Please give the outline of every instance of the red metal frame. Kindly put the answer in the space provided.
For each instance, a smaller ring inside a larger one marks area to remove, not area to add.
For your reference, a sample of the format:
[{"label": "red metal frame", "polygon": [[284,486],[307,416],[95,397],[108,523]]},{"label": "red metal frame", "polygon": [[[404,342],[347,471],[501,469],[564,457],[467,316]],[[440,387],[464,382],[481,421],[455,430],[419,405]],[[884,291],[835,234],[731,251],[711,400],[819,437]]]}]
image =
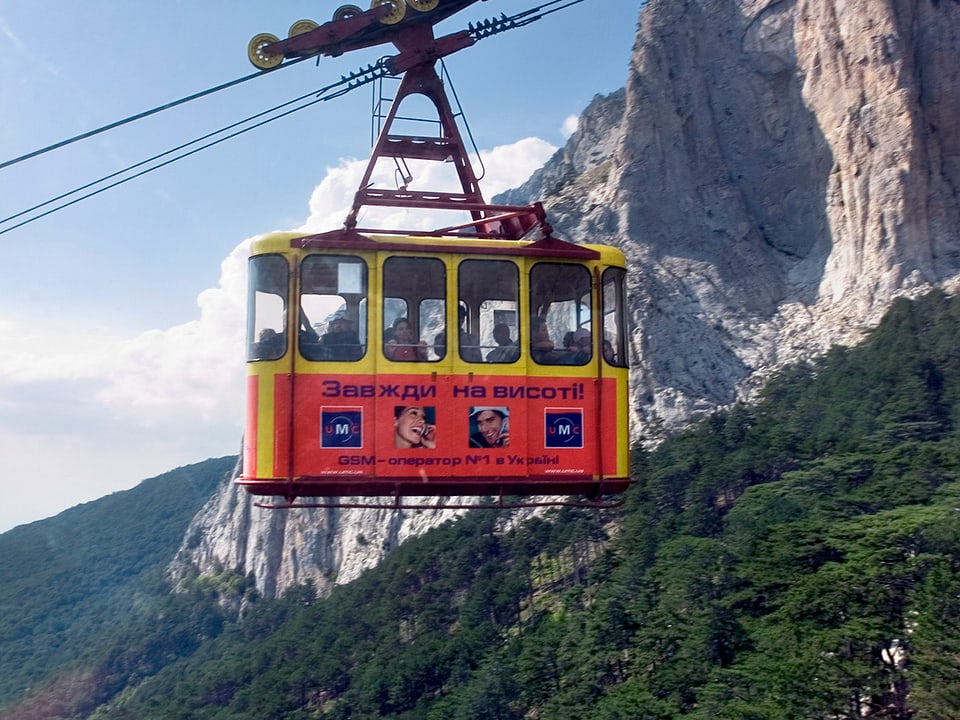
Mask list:
[{"label": "red metal frame", "polygon": [[[409,502],[398,496],[391,502],[382,502],[372,499],[368,502],[346,502],[338,499],[329,501],[307,502],[296,500],[274,503],[256,501],[253,505],[266,509],[308,509],[331,508],[347,509],[460,510],[493,509],[497,510],[542,507],[568,507],[602,509],[611,509],[620,507],[625,503],[622,498],[607,500],[585,500],[581,501],[556,499],[509,501],[501,494],[496,502],[487,502],[482,499],[475,503],[457,501],[447,497],[441,501],[433,503],[425,503]],[[616,490],[619,495],[625,490]]]},{"label": "red metal frame", "polygon": [[[347,52],[392,42],[403,51],[403,44],[413,52],[429,52],[429,47],[420,45],[419,40],[412,43],[404,39],[423,26],[430,27],[472,4],[478,0],[442,0],[435,10],[420,13],[409,7],[403,20],[396,24],[386,24],[381,21],[392,11],[392,6],[387,3],[344,19],[328,21],[308,32],[264,46],[262,50],[267,54],[280,54],[288,58],[308,56],[317,54],[335,57]],[[404,68],[399,67],[392,72],[401,72]]]},{"label": "red metal frame", "polygon": [[[382,246],[366,234],[392,234],[433,238],[437,241],[389,245],[391,250],[450,252],[450,239],[535,240],[528,246],[510,242],[482,247],[482,254],[516,254],[588,260],[599,256],[595,250],[553,238],[541,203],[522,206],[486,204],[442,80],[435,69],[436,61],[476,42],[467,31],[434,39],[433,25],[477,0],[443,0],[434,10],[420,13],[408,8],[406,17],[394,26],[380,22],[393,9],[388,3],[344,19],[328,22],[311,31],[262,47],[263,53],[296,57],[315,54],[334,55],[391,41],[400,52],[385,62],[390,74],[404,75],[381,129],[343,229],[291,240],[291,247],[358,248],[374,249]],[[443,507],[515,507],[504,502],[504,496],[554,494],[587,495],[586,501],[526,502],[518,506],[553,505],[608,507],[616,504],[599,500],[605,494],[620,494],[629,486],[630,478],[613,478],[605,481],[578,475],[532,475],[494,475],[453,477],[425,485],[420,477],[382,476],[365,485],[365,494],[393,497],[392,503],[293,502],[306,485],[319,484],[327,497],[356,495],[354,477],[302,477],[297,480],[256,481],[256,493],[286,497],[287,503],[267,504],[263,507],[405,507],[430,508],[436,505],[400,505],[402,497],[416,497],[428,489],[430,495],[498,496],[497,504],[474,505],[470,503],[437,505]],[[371,181],[378,161],[391,158],[400,163],[407,160],[453,162],[462,192],[372,188]],[[430,231],[356,228],[360,210],[366,206],[462,212],[469,220]],[[436,109],[439,132],[433,137],[392,133],[402,101],[412,95],[424,95]],[[598,453],[596,468],[603,466]]]},{"label": "red metal frame", "polygon": [[[474,40],[465,32],[434,39],[431,26],[426,23],[400,27],[391,39],[401,52],[388,61],[389,70],[396,74],[403,72],[403,77],[374,148],[345,224],[348,230],[355,229],[360,209],[365,206],[466,211],[474,221],[436,230],[431,234],[456,234],[462,237],[486,237],[513,240],[522,238],[537,228],[545,238],[551,233],[541,206],[493,206],[486,204],[453,111],[435,64],[438,59],[473,44]],[[391,190],[373,188],[370,182],[377,163],[385,158],[453,163],[461,188],[460,193],[399,188]],[[402,102],[411,95],[420,95],[428,99],[436,110],[440,132],[433,137],[392,134],[392,129]]]},{"label": "red metal frame", "polygon": [[[391,75],[403,75],[401,83],[377,140],[345,224],[347,231],[356,229],[359,212],[365,206],[431,210],[453,210],[467,212],[473,221],[437,229],[426,234],[422,231],[367,229],[371,232],[406,234],[448,235],[517,240],[539,232],[537,239],[549,237],[551,231],[540,204],[521,206],[488,205],[484,200],[453,110],[435,66],[437,60],[474,44],[475,40],[467,30],[436,38],[432,26],[478,0],[443,0],[432,11],[420,12],[408,7],[404,19],[394,25],[381,22],[393,8],[387,3],[344,19],[329,21],[313,30],[263,47],[263,53],[297,57],[318,54],[334,56],[353,50],[390,42],[400,51],[385,61]],[[370,182],[376,163],[385,158],[453,163],[461,186],[461,193],[423,190],[372,188]],[[440,133],[433,137],[393,134],[391,130],[403,99],[415,94],[425,96],[435,106]]]}]

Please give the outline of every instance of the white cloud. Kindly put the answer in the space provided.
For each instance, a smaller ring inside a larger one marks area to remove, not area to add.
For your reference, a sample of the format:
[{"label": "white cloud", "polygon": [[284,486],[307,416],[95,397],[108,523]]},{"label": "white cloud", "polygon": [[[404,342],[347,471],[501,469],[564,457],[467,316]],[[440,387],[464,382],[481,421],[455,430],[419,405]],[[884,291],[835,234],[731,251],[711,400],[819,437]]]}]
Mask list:
[{"label": "white cloud", "polygon": [[530,137],[509,145],[499,146],[488,152],[481,154],[486,168],[486,174],[482,182],[488,200],[497,194],[522,184],[556,152],[557,148],[542,139]]},{"label": "white cloud", "polygon": [[[240,242],[222,263],[219,283],[198,296],[199,318],[166,329],[149,329],[130,338],[108,327],[41,324],[8,314],[0,314],[0,457],[4,457],[5,499],[0,508],[0,531],[132,485],[145,478],[208,457],[240,452],[243,411],[246,268],[250,239]],[[523,182],[552,155],[556,148],[537,138],[529,138],[482,153],[486,176],[481,182],[486,198]],[[345,160],[329,171],[310,198],[310,215],[300,230],[315,232],[340,228],[367,161]],[[418,167],[414,186],[432,190],[451,189],[451,179],[434,167]],[[398,217],[398,211],[373,211],[360,222],[422,223],[416,227],[433,227],[438,219]]]},{"label": "white cloud", "polygon": [[579,115],[569,115],[564,121],[561,128],[561,134],[564,139],[569,139],[576,131],[578,129],[579,119]]},{"label": "white cloud", "polygon": [[245,280],[248,241],[244,241],[222,262],[219,286],[204,291],[198,298],[199,318],[164,330],[154,329],[127,338],[107,328],[39,326],[9,317],[0,317],[0,456],[4,457],[5,500],[0,509],[0,531],[137,483],[147,477],[209,457],[240,452],[243,411]]},{"label": "white cloud", "polygon": [[[523,183],[553,155],[557,148],[538,138],[526,138],[510,145],[500,146],[480,153],[480,163],[476,163],[476,172],[484,172],[480,182],[481,191],[488,202],[497,194]],[[338,167],[328,169],[324,180],[315,188],[310,200],[310,216],[300,229],[310,232],[321,232],[335,229],[342,226],[367,165],[367,160],[343,160]],[[400,227],[425,230],[444,224],[448,221],[419,211],[367,207],[362,210],[358,222],[358,227]],[[452,165],[421,161],[408,164],[413,178],[409,185],[411,190],[458,191],[460,187]],[[397,184],[394,168],[387,163],[380,163],[370,180],[377,187],[395,189]]]},{"label": "white cloud", "polygon": [[184,421],[203,424],[221,422],[224,417],[242,418],[241,392],[243,377],[246,260],[250,240],[240,243],[221,264],[221,275],[218,287],[203,291],[198,298],[200,318],[165,330],[152,330],[116,344],[113,350],[114,372],[110,384],[97,395],[113,416],[134,423],[146,423],[153,426],[171,423],[181,428]]}]

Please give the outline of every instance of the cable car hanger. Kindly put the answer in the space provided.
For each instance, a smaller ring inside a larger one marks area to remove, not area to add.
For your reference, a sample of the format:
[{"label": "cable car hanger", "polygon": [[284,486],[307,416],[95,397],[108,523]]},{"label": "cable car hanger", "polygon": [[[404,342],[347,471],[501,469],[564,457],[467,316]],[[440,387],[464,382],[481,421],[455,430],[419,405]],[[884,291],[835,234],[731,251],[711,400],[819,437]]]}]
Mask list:
[{"label": "cable car hanger", "polygon": [[[540,204],[525,206],[489,206],[484,200],[436,64],[438,60],[473,45],[479,39],[522,26],[583,0],[555,0],[509,17],[503,16],[439,38],[434,36],[433,26],[478,0],[374,0],[369,11],[348,4],[335,11],[332,20],[320,25],[308,20],[295,22],[286,41],[269,34],[256,35],[248,44],[248,57],[255,66],[265,69],[277,68],[285,58],[297,58],[318,54],[336,56],[348,51],[390,42],[398,49],[398,54],[384,58],[363,77],[363,83],[377,77],[402,75],[401,82],[380,132],[344,226],[347,231],[357,230],[358,215],[364,206],[427,210],[452,210],[469,212],[473,222],[435,230],[425,234],[438,236],[453,233],[458,236],[518,240],[539,233],[539,239],[549,239],[552,231]],[[410,178],[406,172],[404,186],[392,190],[372,188],[371,180],[379,159],[392,158],[398,167],[410,160],[453,163],[462,191],[457,193],[408,189]],[[391,129],[403,100],[412,94],[426,97],[436,109],[440,132],[433,136],[391,134]],[[410,235],[413,231],[393,229],[387,232]],[[345,92],[357,85],[350,83]],[[559,5],[545,13],[543,9]]]},{"label": "cable car hanger", "polygon": [[[355,5],[343,5],[334,12],[332,20],[320,25],[310,20],[299,20],[291,26],[288,38],[283,40],[269,33],[257,34],[248,45],[248,57],[255,66],[263,70],[277,68],[285,59],[302,58],[317,55],[336,57],[346,52],[389,42],[402,42],[406,30],[419,25],[432,26],[472,4],[478,0],[393,0],[373,0],[371,8],[365,12]],[[483,20],[476,24],[468,23],[468,30],[446,36],[444,43],[461,42],[464,35],[470,38],[469,44],[486,37],[529,24],[585,0],[550,0],[550,1],[513,15]],[[398,66],[392,72],[402,72],[403,68]],[[406,11],[408,6],[414,11],[410,15]]]},{"label": "cable car hanger", "polygon": [[[248,351],[248,405],[243,470],[236,482],[255,495],[283,498],[254,504],[269,509],[306,508],[458,509],[566,506],[605,508],[623,503],[605,496],[622,493],[630,483],[626,426],[627,365],[601,350],[608,329],[620,336],[619,357],[624,358],[625,257],[615,248],[571,243],[554,238],[542,204],[496,206],[485,202],[436,63],[482,38],[539,19],[545,6],[435,39],[433,25],[477,0],[375,0],[368,12],[351,5],[339,8],[330,22],[297,21],[285,41],[262,33],[247,45],[251,63],[266,70],[282,66],[284,60],[348,51],[391,41],[399,51],[351,77],[343,92],[381,77],[402,75],[342,229],[315,234],[275,233],[262,237],[252,246]],[[447,303],[446,271],[433,267],[466,258],[486,280],[456,278],[460,319],[454,326],[443,310],[431,351],[409,331],[430,321],[400,317],[407,336],[387,339],[387,298],[400,299],[410,317],[425,299]],[[551,304],[558,308],[558,322],[570,319],[588,343],[584,359],[569,363],[560,358],[535,355],[534,320],[546,321]],[[360,228],[357,221],[363,207],[462,212],[469,220],[428,230]],[[491,341],[469,334],[484,328],[489,335],[496,316],[486,298],[513,308],[515,336],[531,346],[502,361],[478,354]],[[453,164],[460,192],[411,189],[407,160]],[[435,108],[437,133],[414,135],[393,132],[404,99],[422,94]],[[321,297],[342,306],[329,320],[325,336],[347,333],[333,327],[336,318],[363,333],[330,341],[327,351],[304,313],[304,299]],[[490,414],[482,422],[511,428],[508,445],[475,442],[481,412]],[[402,181],[393,190],[373,186],[374,170],[380,160],[394,160]],[[474,454],[456,441],[454,427],[471,430],[469,447],[518,449]],[[401,385],[437,403],[403,407]],[[351,349],[348,359],[333,355],[341,345]],[[437,423],[450,429],[438,445]],[[521,305],[520,287],[531,296],[528,307]],[[476,502],[449,501],[454,496],[476,497]],[[396,348],[410,349],[409,356],[392,356]],[[412,447],[426,450],[426,455],[407,455]],[[394,412],[392,425],[376,422]],[[429,478],[425,468],[443,468]]]}]

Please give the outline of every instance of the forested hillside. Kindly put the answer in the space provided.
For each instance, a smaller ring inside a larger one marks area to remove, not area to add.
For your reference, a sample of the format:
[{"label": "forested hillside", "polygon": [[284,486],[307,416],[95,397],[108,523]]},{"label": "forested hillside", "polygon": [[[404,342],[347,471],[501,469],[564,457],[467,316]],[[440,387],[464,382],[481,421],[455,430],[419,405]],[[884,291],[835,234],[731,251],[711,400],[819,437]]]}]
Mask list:
[{"label": "forested hillside", "polygon": [[[194,644],[157,650],[161,642],[118,632],[114,657],[133,646],[153,652],[140,666],[127,657],[128,686],[98,695],[99,709],[74,716],[98,718],[274,718],[649,719],[954,718],[960,716],[960,356],[960,302],[938,292],[917,301],[900,300],[861,347],[835,350],[814,363],[787,369],[770,384],[759,402],[704,417],[655,451],[635,456],[636,483],[618,512],[564,511],[508,529],[509,516],[481,510],[406,543],[377,568],[320,600],[309,586],[289,592],[282,600],[253,602],[240,622],[228,622],[210,609],[210,582],[182,595],[177,628],[194,627]],[[224,575],[219,591],[226,600],[244,593],[243,579]],[[56,717],[28,714],[26,705],[4,717]]]},{"label": "forested hillside", "polygon": [[[162,612],[207,612],[198,606],[174,605],[164,578],[164,569],[181,542],[188,523],[235,464],[236,457],[224,457],[183,467],[142,482],[138,487],[69,509],[50,519],[19,527],[0,535],[0,717],[39,718],[69,717],[76,711],[88,710],[123,687],[131,680],[131,666],[144,672],[151,663],[154,671],[171,659],[152,659],[140,654],[134,661],[129,657],[140,649],[145,635],[162,631],[157,616]],[[8,707],[24,696],[36,696],[29,709],[21,704],[15,712]]]}]

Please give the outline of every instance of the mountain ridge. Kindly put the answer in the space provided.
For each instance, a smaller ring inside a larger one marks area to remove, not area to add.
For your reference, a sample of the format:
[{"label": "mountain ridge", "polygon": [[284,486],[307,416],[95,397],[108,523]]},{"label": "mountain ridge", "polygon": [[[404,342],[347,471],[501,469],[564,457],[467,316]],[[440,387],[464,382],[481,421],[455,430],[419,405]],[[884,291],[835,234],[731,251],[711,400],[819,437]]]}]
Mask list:
[{"label": "mountain ridge", "polygon": [[[773,2],[745,1],[705,4],[651,2],[644,8],[621,109],[619,94],[593,100],[572,140],[523,186],[507,195],[514,203],[543,198],[554,226],[573,240],[609,242],[623,248],[631,268],[631,304],[634,318],[632,391],[634,436],[655,442],[696,414],[749,396],[780,365],[820,354],[836,343],[853,344],[878,321],[894,297],[920,294],[937,285],[956,288],[960,262],[960,79],[953,59],[960,50],[960,10],[956,3],[848,2],[840,13],[827,1]],[[613,147],[612,155],[589,156],[583,149]]]},{"label": "mountain ridge", "polygon": [[[823,717],[952,718],[960,707],[960,529],[960,356],[956,351],[960,300],[937,290],[915,301],[898,299],[861,346],[834,349],[814,361],[784,368],[754,402],[707,414],[651,451],[638,450],[633,458],[639,482],[626,493],[623,507],[601,511],[565,508],[518,525],[507,512],[479,511],[405,542],[380,564],[322,598],[312,582],[287,589],[279,599],[257,597],[250,580],[224,567],[215,575],[194,578],[174,594],[164,582],[131,585],[120,596],[104,592],[100,626],[68,618],[76,594],[69,581],[51,585],[45,598],[60,632],[41,635],[31,625],[0,634],[0,717],[11,720],[176,718],[420,718],[589,720]],[[144,527],[159,531],[155,517],[126,512],[137,524],[87,523],[82,551],[120,575],[138,572]],[[9,649],[31,642],[38,658],[54,653],[61,664],[22,673]],[[179,528],[190,514],[184,495],[167,492],[166,504],[178,506]],[[98,520],[117,505],[109,497],[84,510]],[[222,479],[233,457],[209,467],[208,486]],[[75,579],[96,584],[104,571],[93,565]],[[30,687],[10,695],[11,678],[28,677]],[[133,492],[120,498],[150,503],[156,493]],[[144,569],[152,583],[163,568],[156,561]],[[164,531],[166,548],[176,536]]]},{"label": "mountain ridge", "polygon": [[[955,58],[960,56],[960,3],[849,0],[838,13],[829,0],[730,0],[713,4],[651,0],[643,9],[624,90],[592,99],[571,139],[524,186],[496,199],[514,203],[543,200],[553,227],[571,241],[616,244],[627,256],[631,322],[631,438],[652,447],[699,415],[750,398],[784,364],[816,357],[835,345],[857,343],[898,296],[914,296],[938,285],[956,289],[960,273],[960,83]],[[239,489],[226,483],[198,520],[171,570],[174,576],[228,567],[255,574],[258,591],[273,596],[309,579],[324,593],[376,564],[405,539],[453,516],[449,513],[300,511],[295,515],[263,515]]]}]

